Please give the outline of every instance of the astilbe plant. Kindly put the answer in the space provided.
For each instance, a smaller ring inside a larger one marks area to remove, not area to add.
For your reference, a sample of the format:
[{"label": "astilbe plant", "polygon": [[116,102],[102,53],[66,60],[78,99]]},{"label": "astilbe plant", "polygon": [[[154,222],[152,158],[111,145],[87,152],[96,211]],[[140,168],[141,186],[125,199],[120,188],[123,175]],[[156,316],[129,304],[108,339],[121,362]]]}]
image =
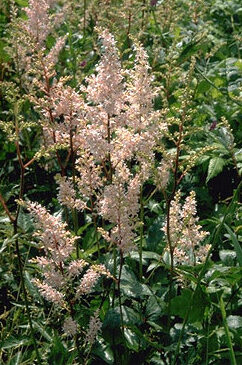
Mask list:
[{"label": "astilbe plant", "polygon": [[[160,148],[160,139],[168,133],[168,127],[162,122],[160,113],[153,111],[152,101],[157,93],[152,87],[147,54],[138,42],[135,47],[136,55],[134,69],[126,73],[126,82],[118,57],[118,53],[113,36],[106,30],[98,30],[103,46],[103,52],[95,73],[86,79],[87,86],[82,87],[83,97],[69,87],[65,87],[55,94],[55,102],[51,109],[51,116],[63,115],[64,122],[48,126],[62,141],[67,133],[67,144],[71,138],[72,148],[71,153],[75,153],[72,178],[64,176],[58,178],[59,188],[58,198],[60,203],[70,209],[90,212],[95,226],[97,241],[100,233],[114,252],[120,251],[120,267],[118,277],[118,294],[120,298],[120,284],[124,255],[135,249],[136,225],[139,221],[140,199],[140,192],[144,183],[154,172],[154,151]],[[68,302],[72,303],[69,311],[73,318],[65,319],[64,328],[69,336],[77,331],[78,324],[74,322],[74,314],[73,303],[90,292],[101,275],[112,276],[103,265],[89,265],[86,261],[78,258],[79,254],[77,249],[77,259],[72,258],[74,242],[77,238],[65,230],[65,224],[61,223],[60,218],[51,216],[42,206],[27,202],[27,207],[37,219],[40,230],[39,236],[43,244],[47,257],[36,259],[43,271],[44,281],[34,280],[44,298],[68,309]],[[179,204],[179,192],[170,202],[169,220],[168,222],[170,251],[175,264],[179,263],[194,264],[205,259],[209,246],[200,247],[200,243],[206,235],[197,224],[194,192],[187,198],[183,210]],[[163,159],[154,176],[159,181],[157,187],[164,192],[172,169],[172,163]],[[71,280],[76,293],[72,300],[65,292]],[[99,217],[113,225],[110,231],[98,225]],[[71,121],[75,121],[72,128],[62,129]],[[78,287],[75,280],[83,275]],[[116,264],[114,260],[113,275],[116,276]],[[58,137],[50,142],[58,145]],[[121,301],[119,297],[120,309],[122,315]],[[98,249],[100,256],[100,245]]]},{"label": "astilbe plant", "polygon": [[[174,261],[175,265],[183,264],[190,265],[197,265],[195,264],[204,262],[211,247],[209,244],[201,245],[204,239],[209,233],[201,230],[202,227],[197,223],[199,219],[196,215],[196,206],[195,193],[193,190],[185,200],[183,207],[181,207],[180,201],[182,192],[178,191],[175,196],[173,201],[171,202],[170,217],[169,225],[171,245],[174,257]],[[164,229],[167,236],[167,224]]]},{"label": "astilbe plant", "polygon": [[[74,89],[71,85],[71,77],[60,77],[56,70],[59,54],[65,46],[66,36],[58,38],[50,50],[46,45],[48,37],[61,22],[66,14],[57,12],[54,1],[31,1],[26,9],[27,19],[16,21],[12,35],[18,34],[21,50],[13,57],[19,65],[20,82],[18,92],[25,90],[32,105],[39,118],[38,123],[41,130],[41,141],[39,150],[29,162],[23,163],[19,144],[22,128],[32,126],[21,121],[19,129],[12,123],[12,129],[5,126],[11,140],[15,140],[23,179],[26,169],[35,161],[47,161],[46,166],[50,171],[54,160],[59,171],[55,178],[58,185],[57,199],[64,215],[53,215],[38,203],[33,203],[24,198],[23,188],[18,201],[33,215],[37,229],[35,234],[40,242],[39,247],[44,254],[30,261],[38,273],[33,281],[42,296],[56,308],[64,319],[60,324],[67,338],[75,338],[81,361],[87,362],[96,338],[100,334],[105,311],[103,303],[114,312],[118,309],[123,341],[129,330],[123,314],[127,301],[122,296],[122,282],[124,266],[131,260],[133,250],[139,250],[139,291],[147,289],[149,279],[153,277],[154,270],[149,274],[143,268],[143,249],[145,245],[145,211],[150,198],[158,192],[164,199],[165,224],[162,229],[165,234],[166,248],[159,256],[159,261],[169,272],[169,286],[163,297],[168,297],[168,334],[172,325],[171,304],[177,285],[174,281],[176,270],[184,265],[192,267],[205,262],[212,246],[204,243],[207,234],[198,223],[195,196],[193,190],[181,205],[182,194],[179,186],[200,156],[206,152],[207,148],[193,150],[189,145],[191,135],[200,131],[191,127],[194,112],[192,83],[196,59],[192,58],[189,66],[185,71],[177,66],[177,49],[171,45],[167,53],[162,92],[155,88],[147,53],[139,41],[128,39],[133,45],[129,52],[135,60],[124,70],[115,39],[108,29],[97,27],[101,55],[93,73]],[[167,8],[157,2],[151,2],[151,12],[158,27],[153,7],[160,6],[159,10],[163,17],[168,16],[163,26],[174,32],[175,20],[180,16],[169,1]],[[79,217],[85,217],[87,225],[91,224],[94,232],[91,254],[82,249],[82,240],[79,236]],[[134,25],[141,24],[143,28],[148,14],[145,7],[136,3],[141,15]],[[130,16],[127,33],[132,31],[132,1],[125,1]],[[97,298],[97,293],[102,295],[98,310],[88,303],[89,298]],[[153,110],[156,96],[163,101],[163,110]],[[154,182],[154,188],[145,201],[147,181]],[[89,325],[81,317],[88,307]],[[141,299],[138,304],[141,318],[145,305]],[[175,93],[171,91],[175,82],[179,82]],[[172,97],[177,99],[175,104],[169,104]],[[102,276],[102,290],[98,284]],[[196,8],[193,17],[196,22]],[[130,301],[135,308],[133,297]],[[15,99],[19,97],[11,91]]]},{"label": "astilbe plant", "polygon": [[71,260],[71,255],[75,248],[74,242],[77,238],[66,230],[66,224],[61,221],[60,217],[51,215],[45,208],[38,204],[29,202],[26,206],[34,218],[39,229],[36,233],[40,240],[45,253],[45,257],[39,257],[33,260],[42,269],[44,281],[35,280],[35,283],[44,297],[48,300],[64,308],[68,308],[69,303],[74,303],[76,298],[80,297],[81,294],[89,294],[92,290],[101,275],[111,276],[103,265],[91,265],[84,274],[79,285],[75,289],[76,293],[72,299],[69,297],[65,299],[65,291],[67,291],[68,281],[72,281],[81,274],[89,264],[84,260]]}]

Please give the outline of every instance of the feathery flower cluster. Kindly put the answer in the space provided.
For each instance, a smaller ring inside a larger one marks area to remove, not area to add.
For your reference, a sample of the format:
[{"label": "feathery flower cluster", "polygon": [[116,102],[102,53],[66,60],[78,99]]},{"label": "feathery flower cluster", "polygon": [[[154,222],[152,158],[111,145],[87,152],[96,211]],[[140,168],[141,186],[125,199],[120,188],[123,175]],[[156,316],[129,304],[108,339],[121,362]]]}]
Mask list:
[{"label": "feathery flower cluster", "polygon": [[[170,239],[174,252],[174,259],[176,264],[180,264],[195,265],[204,261],[211,246],[208,244],[202,247],[201,244],[204,239],[209,233],[200,229],[203,228],[198,223],[199,218],[195,216],[197,215],[195,193],[193,190],[185,200],[183,208],[180,203],[181,194],[179,190],[176,194],[174,199],[171,204],[169,225]],[[167,236],[167,226],[164,230]]]},{"label": "feathery flower cluster", "polygon": [[95,341],[96,338],[99,331],[101,330],[102,324],[99,318],[99,310],[96,310],[94,314],[95,315],[91,317],[88,330],[86,334],[86,338],[85,342],[92,346]]},{"label": "feathery flower cluster", "polygon": [[103,275],[105,275],[111,277],[111,274],[107,270],[104,265],[92,265],[87,271],[84,275],[78,288],[77,287],[77,292],[76,296],[80,298],[80,295],[84,295],[89,294],[97,283],[99,278]]},{"label": "feathery flower cluster", "polygon": [[154,181],[156,185],[157,188],[162,191],[163,190],[165,189],[169,181],[170,175],[170,171],[171,165],[168,161],[164,160],[160,163],[160,164],[155,171]]},{"label": "feathery flower cluster", "polygon": [[[140,180],[138,175],[133,178],[128,177],[123,174],[120,176],[115,175],[113,183],[105,187],[103,197],[100,201],[100,213],[104,218],[109,220],[111,223],[115,224],[111,231],[111,235],[110,240],[120,248],[124,252],[133,248],[135,235],[134,232],[134,224],[137,217],[139,206],[138,202],[140,189]],[[125,190],[124,182],[128,182],[128,188]]]},{"label": "feathery flower cluster", "polygon": [[54,217],[44,208],[38,204],[29,202],[25,204],[37,223],[39,230],[36,234],[40,239],[43,244],[46,256],[31,260],[39,265],[43,273],[44,280],[42,282],[36,278],[34,281],[35,285],[38,287],[41,293],[47,300],[64,307],[65,299],[65,294],[66,284],[71,280],[73,285],[77,285],[77,292],[76,299],[84,294],[86,295],[90,293],[100,277],[103,275],[111,277],[104,265],[94,265],[90,266],[82,278],[80,283],[74,283],[75,280],[89,264],[84,259],[73,260],[69,262],[70,256],[74,249],[74,243],[77,237],[71,235],[66,229],[66,224],[62,223],[59,217]]},{"label": "feathery flower cluster", "polygon": [[109,116],[117,115],[120,111],[123,105],[123,87],[122,83],[123,79],[121,71],[121,65],[118,56],[118,54],[114,38],[111,33],[108,32],[108,30],[103,30],[99,30],[100,37],[102,40],[103,50],[106,57],[102,57],[96,69],[97,73],[96,75],[92,75],[88,78],[87,83],[88,81],[87,92],[89,101],[101,106],[102,110]]},{"label": "feathery flower cluster", "polygon": [[30,0],[29,2],[29,6],[25,8],[25,11],[28,17],[28,21],[24,23],[26,32],[32,36],[39,45],[41,45],[51,31],[51,25],[48,12],[50,7],[48,1],[44,0]]},{"label": "feathery flower cluster", "polygon": [[63,205],[71,209],[75,208],[79,210],[82,210],[86,208],[86,206],[85,202],[80,199],[75,198],[76,193],[72,183],[71,180],[66,177],[59,177],[57,178],[59,185],[59,192],[57,197],[59,202]]},{"label": "feathery flower cluster", "polygon": [[71,262],[68,267],[68,273],[70,277],[75,277],[79,275],[88,264],[87,262],[81,259],[79,259]]},{"label": "feathery flower cluster", "polygon": [[66,318],[63,325],[63,329],[64,333],[68,336],[74,336],[77,332],[77,322],[75,321],[70,317],[69,317],[67,318]]},{"label": "feathery flower cluster", "polygon": [[55,304],[62,306],[64,301],[63,300],[63,294],[54,288],[50,285],[46,284],[48,283],[41,282],[37,279],[36,278],[33,282],[38,288],[43,297],[47,300]]},{"label": "feathery flower cluster", "polygon": [[70,255],[74,248],[74,243],[77,238],[78,237],[72,236],[70,232],[66,230],[66,224],[62,222],[60,217],[51,215],[46,209],[39,204],[30,202],[27,204],[27,208],[37,222],[39,229],[35,235],[38,235],[42,243],[43,243],[44,249],[47,255],[51,255],[52,260],[56,263],[64,262]]},{"label": "feathery flower cluster", "polygon": [[91,196],[98,195],[98,191],[102,188],[105,181],[101,176],[101,169],[100,165],[95,164],[94,156],[87,151],[82,151],[82,152],[76,163],[76,168],[80,175],[77,179],[77,183],[80,194],[85,198],[90,199]]}]

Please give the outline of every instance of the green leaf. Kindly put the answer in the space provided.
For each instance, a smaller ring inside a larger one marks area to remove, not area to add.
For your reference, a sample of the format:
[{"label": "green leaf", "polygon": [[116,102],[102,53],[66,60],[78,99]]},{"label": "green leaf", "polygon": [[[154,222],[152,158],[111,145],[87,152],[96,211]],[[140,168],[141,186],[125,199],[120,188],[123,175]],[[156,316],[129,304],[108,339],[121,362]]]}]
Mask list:
[{"label": "green leaf", "polygon": [[141,323],[140,322],[140,313],[137,312],[133,309],[127,306],[122,306],[122,308],[123,322],[128,325],[135,324]]},{"label": "green leaf", "polygon": [[137,279],[134,273],[129,269],[127,265],[126,264],[123,268],[121,279],[121,290],[125,296],[129,297],[138,298],[145,295],[152,295],[152,293],[148,286],[144,284],[141,284]]},{"label": "green leaf", "polygon": [[126,341],[127,347],[137,352],[139,351],[139,338],[133,331],[128,328],[125,328],[124,330],[124,334]]},{"label": "green leaf", "polygon": [[105,363],[106,364],[114,364],[114,358],[113,353],[110,347],[107,343],[100,339],[100,340],[97,341],[93,349],[93,353],[102,359]]},{"label": "green leaf", "polygon": [[[159,261],[160,259],[160,255],[155,252],[149,251],[143,251],[142,254],[143,259],[151,259]],[[130,253],[130,257],[133,259],[138,261],[139,259],[139,253],[135,251],[133,251]]]},{"label": "green leaf", "polygon": [[57,333],[52,341],[52,346],[51,351],[48,358],[48,364],[57,365],[64,365],[71,364],[74,356],[74,353],[71,354],[63,344]]},{"label": "green leaf", "polygon": [[233,243],[234,247],[240,267],[242,267],[242,250],[237,238],[234,232],[230,229],[226,223],[224,225]]},{"label": "green leaf", "polygon": [[17,338],[12,336],[7,339],[8,340],[3,341],[0,345],[1,349],[8,349],[15,348],[20,346],[27,345],[31,343],[31,338],[29,337],[23,337]]},{"label": "green leaf", "polygon": [[28,0],[15,0],[16,3],[22,7],[27,7],[28,5]]},{"label": "green leaf", "polygon": [[52,338],[47,332],[44,328],[44,327],[39,324],[35,321],[33,321],[33,327],[36,328],[47,341],[52,342],[53,339]]},{"label": "green leaf", "polygon": [[22,364],[20,363],[21,359],[22,355],[21,357],[22,352],[20,350],[11,360],[9,364],[10,365],[18,365]]},{"label": "green leaf", "polygon": [[223,321],[224,328],[227,339],[227,344],[229,349],[230,359],[232,365],[237,365],[233,347],[232,338],[230,333],[228,324],[226,316],[226,312],[224,302],[222,296],[222,294],[219,301],[221,313]]},{"label": "green leaf", "polygon": [[147,302],[145,313],[146,318],[150,320],[148,321],[154,321],[158,319],[161,314],[163,308],[164,311],[165,309],[165,304],[162,300],[162,299],[154,295],[152,296],[150,296]]},{"label": "green leaf", "polygon": [[[195,322],[200,321],[203,319],[205,309],[207,305],[208,301],[207,295],[204,292],[200,286],[193,297],[193,301],[189,315],[188,320],[191,323]],[[181,295],[176,297],[171,300],[171,313],[180,317],[184,319],[186,315],[187,311],[189,307],[189,304],[192,299],[193,292],[189,289],[184,289]]]},{"label": "green leaf", "polygon": [[147,247],[149,251],[155,251],[158,249],[160,253],[161,249],[161,245],[163,249],[165,247],[165,243],[163,239],[164,235],[162,229],[164,225],[164,220],[163,216],[159,216],[159,217],[155,219],[152,225],[151,224],[148,230],[148,233],[146,241]]},{"label": "green leaf", "polygon": [[92,225],[92,222],[90,222],[82,226],[78,229],[77,235],[80,236],[81,236],[82,233],[91,225]]},{"label": "green leaf", "polygon": [[197,41],[189,43],[189,44],[185,46],[185,47],[182,51],[178,59],[178,63],[180,64],[184,62],[188,59],[194,54],[197,52],[200,46],[198,46],[198,45],[200,41],[201,40],[197,40]]},{"label": "green leaf", "polygon": [[209,162],[208,171],[207,180],[206,178],[206,183],[214,177],[215,177],[222,171],[224,166],[226,162],[223,158],[219,157],[213,157]]},{"label": "green leaf", "polygon": [[120,327],[121,323],[121,319],[119,311],[119,308],[112,308],[107,311],[107,312],[103,322],[102,329],[103,335],[106,341],[110,342],[108,343],[113,343],[113,339],[115,336],[115,343],[117,344],[122,342],[122,339]]}]

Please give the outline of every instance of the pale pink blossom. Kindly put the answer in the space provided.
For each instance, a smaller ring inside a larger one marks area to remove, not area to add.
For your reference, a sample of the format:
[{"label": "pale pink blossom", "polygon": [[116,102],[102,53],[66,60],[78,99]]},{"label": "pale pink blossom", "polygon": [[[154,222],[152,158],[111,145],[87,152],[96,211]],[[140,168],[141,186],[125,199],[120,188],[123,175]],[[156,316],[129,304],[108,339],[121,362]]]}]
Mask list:
[{"label": "pale pink blossom", "polygon": [[100,38],[102,42],[103,50],[100,61],[96,68],[97,75],[92,75],[87,79],[88,84],[87,89],[86,88],[88,100],[93,102],[97,105],[101,105],[103,109],[107,115],[111,116],[118,113],[122,107],[123,97],[123,84],[122,86],[123,79],[121,71],[121,65],[119,59],[115,41],[113,36],[109,32],[108,30],[99,30]]},{"label": "pale pink blossom", "polygon": [[85,260],[81,259],[77,260],[75,260],[70,263],[68,267],[68,271],[69,277],[75,277],[79,275],[88,264]]},{"label": "pale pink blossom", "polygon": [[81,280],[81,282],[78,288],[77,289],[77,296],[89,294],[97,283],[99,278],[103,275],[107,276],[108,277],[112,277],[110,273],[106,268],[105,266],[100,264],[101,265],[92,265],[86,272],[83,276]]},{"label": "pale pink blossom", "polygon": [[57,63],[59,54],[63,48],[65,44],[66,40],[67,37],[65,36],[58,38],[55,44],[51,49],[45,59],[47,64],[51,64],[55,65]]},{"label": "pale pink blossom", "polygon": [[80,155],[76,162],[76,167],[79,174],[77,179],[77,183],[79,190],[80,194],[84,197],[89,199],[89,198],[97,193],[103,186],[104,181],[101,177],[101,166],[96,164],[92,155],[87,151],[83,151]]},{"label": "pale pink blossom", "polygon": [[[202,242],[209,233],[202,230],[202,227],[198,223],[199,218],[196,216],[197,212],[196,207],[195,193],[193,190],[185,200],[183,207],[180,202],[181,196],[180,190],[176,194],[174,199],[171,203],[169,223],[169,229],[170,243],[173,249],[174,258],[175,264],[197,265],[196,263],[204,261],[211,245],[202,245]],[[167,223],[164,229],[167,236]]]},{"label": "pale pink blossom", "polygon": [[71,180],[66,177],[60,177],[58,180],[59,186],[58,190],[59,190],[58,196],[57,196],[59,203],[70,208],[74,208],[75,204],[75,196],[76,194],[72,183]]},{"label": "pale pink blossom", "polygon": [[[129,250],[134,247],[134,240],[135,236],[134,229],[135,221],[137,217],[139,208],[140,180],[138,174],[136,177],[123,181],[121,176],[116,173],[112,184],[105,186],[103,196],[99,204],[100,214],[106,219],[115,224],[111,231],[111,241],[119,247],[124,252]],[[124,183],[128,184],[125,189]]]},{"label": "pale pink blossom", "polygon": [[62,222],[59,216],[54,216],[49,213],[46,209],[39,204],[30,202],[27,203],[27,208],[31,213],[35,219],[37,223],[39,230],[37,234],[43,244],[46,254],[50,256],[53,261],[59,264],[61,262],[67,259],[71,253],[74,249],[74,244],[77,237],[72,236],[70,232],[66,230],[66,224]]},{"label": "pale pink blossom", "polygon": [[92,267],[87,270],[87,271],[84,275],[81,281],[80,285],[77,290],[77,296],[79,297],[80,295],[89,294],[93,289],[101,275],[100,273],[95,270]]},{"label": "pale pink blossom", "polygon": [[62,306],[63,304],[64,297],[62,293],[57,290],[50,285],[49,284],[40,282],[38,279],[34,279],[33,282],[38,288],[43,297],[47,300],[51,302]]},{"label": "pale pink blossom", "polygon": [[66,335],[70,336],[74,336],[77,332],[77,322],[75,321],[70,317],[69,317],[65,319],[63,326],[63,330]]},{"label": "pale pink blossom", "polygon": [[50,7],[48,1],[44,0],[29,0],[29,5],[25,9],[28,19],[24,26],[26,32],[32,36],[38,44],[43,43],[50,32],[52,28],[51,23],[49,17],[49,9]]},{"label": "pale pink blossom", "polygon": [[85,342],[92,346],[93,344],[94,343],[99,331],[101,330],[102,324],[99,317],[99,310],[96,310],[93,317],[90,318],[89,327],[86,333],[86,337]]},{"label": "pale pink blossom", "polygon": [[64,283],[64,277],[61,273],[59,269],[58,271],[53,267],[46,270],[46,268],[43,272],[43,275],[46,283],[51,286],[57,289],[61,289]]},{"label": "pale pink blossom", "polygon": [[157,188],[160,190],[164,190],[169,182],[171,165],[168,161],[164,160],[162,160],[162,161],[156,169],[155,172],[154,180]]}]

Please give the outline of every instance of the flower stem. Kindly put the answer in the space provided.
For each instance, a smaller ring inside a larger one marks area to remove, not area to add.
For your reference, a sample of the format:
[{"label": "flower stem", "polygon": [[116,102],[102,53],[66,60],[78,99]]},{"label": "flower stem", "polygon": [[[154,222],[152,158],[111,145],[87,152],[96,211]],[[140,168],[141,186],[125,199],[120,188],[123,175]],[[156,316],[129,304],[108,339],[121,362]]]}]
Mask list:
[{"label": "flower stem", "polygon": [[123,258],[123,254],[121,250],[120,251],[120,265],[119,269],[118,284],[118,290],[119,306],[120,311],[121,327],[122,333],[124,339],[124,326],[122,310],[121,293],[120,287],[121,283],[121,279],[123,263],[124,259]]},{"label": "flower stem", "polygon": [[139,275],[140,281],[142,280],[143,272],[142,260],[143,246],[144,225],[144,208],[143,199],[143,195],[142,186],[140,189],[140,207],[141,205],[140,212],[140,237],[139,254]]},{"label": "flower stem", "polygon": [[232,343],[231,337],[227,321],[226,317],[226,313],[223,299],[222,294],[219,300],[219,304],[223,321],[223,324],[225,332],[227,339],[227,340],[229,351],[231,363],[233,365],[237,365],[237,364],[233,348]]}]

